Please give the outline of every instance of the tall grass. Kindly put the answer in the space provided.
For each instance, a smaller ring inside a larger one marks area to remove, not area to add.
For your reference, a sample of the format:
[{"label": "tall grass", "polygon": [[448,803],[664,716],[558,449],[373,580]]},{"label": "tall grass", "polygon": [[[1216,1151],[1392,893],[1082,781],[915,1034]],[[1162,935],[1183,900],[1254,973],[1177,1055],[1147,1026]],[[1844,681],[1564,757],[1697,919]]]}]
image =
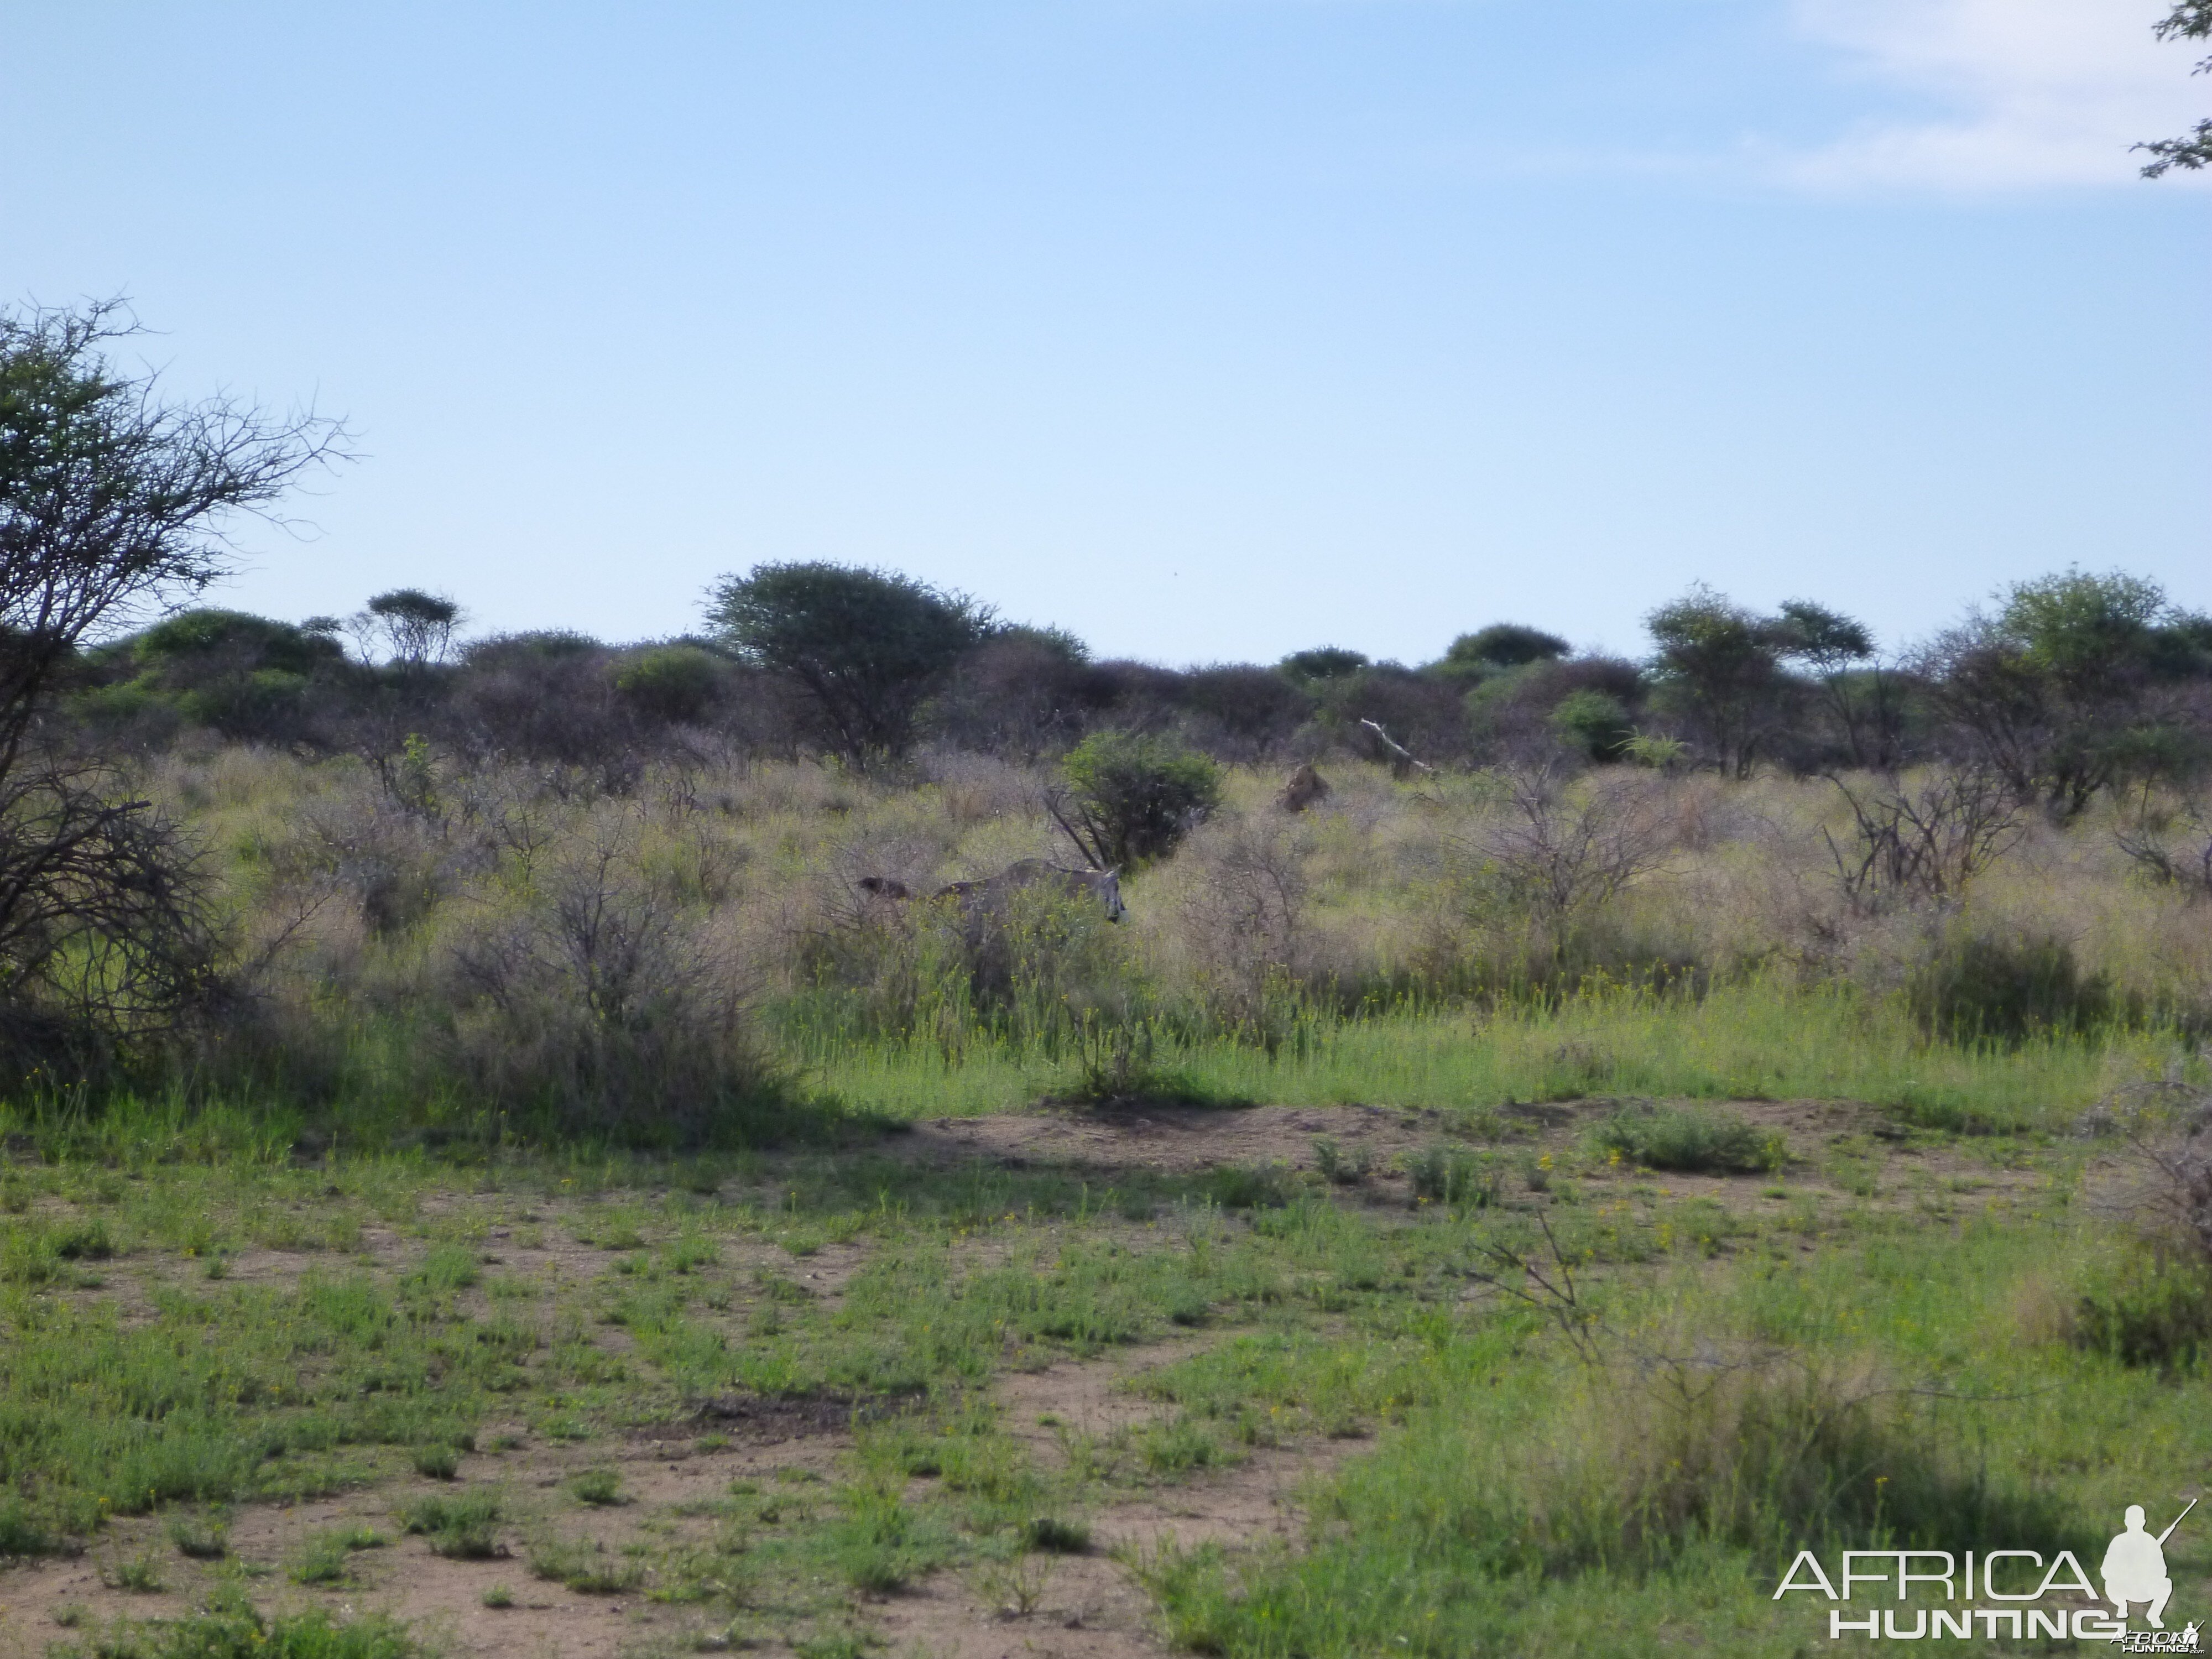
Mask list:
[{"label": "tall grass", "polygon": [[[140,1131],[188,1140],[179,1110],[259,1113],[276,1140],[695,1146],[837,1139],[867,1117],[979,1113],[1052,1096],[1468,1106],[1584,1094],[1862,1098],[1926,1124],[1978,1130],[2054,1127],[2126,1073],[2158,1062],[2212,1010],[2212,935],[2183,893],[2143,887],[2112,845],[2105,808],[2063,830],[2039,823],[1962,898],[1866,908],[1839,884],[1824,836],[1851,833],[1831,787],[1815,781],[1597,779],[1563,787],[1559,824],[1635,842],[1635,853],[1595,888],[1574,875],[1573,838],[1512,826],[1512,791],[1481,776],[1402,785],[1356,763],[1332,763],[1328,804],[1293,821],[1267,805],[1273,779],[1234,771],[1217,816],[1171,857],[1128,878],[1127,921],[1045,902],[982,920],[948,902],[885,900],[878,876],[919,894],[1034,856],[1070,858],[1038,803],[1042,775],[958,756],[923,757],[910,773],[866,775],[810,764],[660,765],[623,795],[432,755],[424,787],[392,793],[351,759],[314,763],[235,747],[161,760],[148,781],[214,848],[240,952],[240,996],[204,1041],[120,1107]],[[20,1089],[13,1099],[51,1128],[88,1102]],[[1543,883],[1507,866],[1544,854]]]},{"label": "tall grass", "polygon": [[[2186,1058],[2187,1044],[2160,1032],[2112,1028],[2087,1037],[2043,1035],[2016,1044],[1931,1042],[1903,1001],[1838,985],[1807,988],[1764,977],[1690,998],[1642,988],[1596,986],[1559,1003],[1524,1002],[1485,1011],[1412,1010],[1346,1021],[1305,1012],[1275,1052],[1215,1036],[1188,1036],[1164,1021],[1156,1034],[1155,1058],[1192,1090],[1219,1100],[1317,1106],[1346,1103],[1449,1109],[1614,1095],[1730,1099],[1816,1098],[1865,1101],[1925,1126],[1977,1133],[2061,1130],[2113,1087]],[[896,1116],[963,1115],[1003,1110],[1037,1097],[1079,1092],[1080,1060],[1039,1043],[982,1040],[963,1046],[953,1058],[926,1044],[820,1042],[802,1029],[788,1038],[825,1090]]]}]

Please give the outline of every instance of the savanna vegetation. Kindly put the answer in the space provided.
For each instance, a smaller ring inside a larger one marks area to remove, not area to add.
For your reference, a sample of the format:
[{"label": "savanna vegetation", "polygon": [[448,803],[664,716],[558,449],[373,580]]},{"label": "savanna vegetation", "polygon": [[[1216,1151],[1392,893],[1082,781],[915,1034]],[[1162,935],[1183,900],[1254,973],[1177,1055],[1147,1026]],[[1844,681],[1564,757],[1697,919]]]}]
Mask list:
[{"label": "savanna vegetation", "polygon": [[[2122,1506],[2194,1491],[2212,1454],[2212,626],[2139,578],[2070,571],[2021,583],[1905,650],[1811,600],[1759,615],[1701,589],[1655,611],[1642,659],[1586,654],[1525,623],[1474,627],[1431,664],[1378,663],[1341,646],[1188,672],[1093,659],[1079,640],[893,573],[786,563],[725,579],[687,637],[618,647],[575,634],[472,638],[452,600],[404,587],[296,624],[196,605],[238,522],[344,448],[330,423],[167,397],[108,363],[111,312],[0,325],[0,1644],[147,1656],[532,1650],[533,1607],[622,1604],[639,1650],[759,1643],[827,1658],[892,1641],[902,1597],[957,1583],[978,1616],[1038,1620],[1061,1584],[1110,1558],[1148,1596],[1150,1639],[1221,1654],[1801,1652],[1826,1634],[1767,1597],[1796,1547],[2100,1547]],[[1296,1535],[1261,1547],[1134,1525],[1273,1457],[1309,1468]],[[1018,1380],[1108,1366],[1133,1410],[1092,1424],[1010,1404]],[[1080,886],[975,887],[1025,859],[1118,872],[1125,918]],[[1052,1132],[1015,1158],[963,1151],[959,1127],[1045,1115]],[[2185,1529],[2169,1547],[2182,1611],[2201,1613],[2212,1550]],[[466,1586],[467,1620],[398,1618],[402,1583]],[[1170,1113],[1200,1156],[1144,1152]]]}]

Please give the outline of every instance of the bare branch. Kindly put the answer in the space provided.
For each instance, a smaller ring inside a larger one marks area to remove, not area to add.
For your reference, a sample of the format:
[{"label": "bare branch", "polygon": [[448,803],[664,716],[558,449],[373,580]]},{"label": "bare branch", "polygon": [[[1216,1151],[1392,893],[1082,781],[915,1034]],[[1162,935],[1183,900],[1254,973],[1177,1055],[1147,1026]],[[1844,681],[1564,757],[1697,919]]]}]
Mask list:
[{"label": "bare branch", "polygon": [[1991,769],[1978,768],[1941,773],[1913,787],[1892,776],[1871,787],[1854,787],[1832,774],[1828,777],[1851,810],[1855,825],[1847,848],[1822,830],[1844,899],[1856,911],[1871,915],[1900,903],[1956,904],[1974,878],[2016,845],[2026,831],[2016,792]]},{"label": "bare branch", "polygon": [[1382,726],[1374,720],[1363,718],[1358,724],[1372,734],[1389,761],[1394,776],[1402,779],[1415,772],[1433,776],[1436,769],[1420,761],[1390,737]]}]

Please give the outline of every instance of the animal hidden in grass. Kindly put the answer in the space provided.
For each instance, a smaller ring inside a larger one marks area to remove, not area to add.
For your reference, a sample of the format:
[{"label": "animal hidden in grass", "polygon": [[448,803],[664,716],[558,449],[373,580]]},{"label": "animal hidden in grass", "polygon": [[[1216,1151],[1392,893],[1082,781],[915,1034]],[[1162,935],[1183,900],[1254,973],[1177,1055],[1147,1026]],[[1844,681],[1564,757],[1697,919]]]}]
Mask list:
[{"label": "animal hidden in grass", "polygon": [[[1020,860],[994,876],[953,883],[939,890],[932,897],[955,899],[964,914],[981,915],[1001,908],[1017,891],[1036,886],[1098,902],[1109,921],[1120,921],[1127,913],[1120,892],[1117,870],[1070,869],[1038,858]],[[865,892],[884,900],[903,901],[916,896],[910,886],[893,878],[865,875],[855,884]]]},{"label": "animal hidden in grass", "polygon": [[1326,799],[1332,788],[1313,764],[1305,763],[1291,772],[1276,797],[1276,805],[1283,811],[1298,813]]}]

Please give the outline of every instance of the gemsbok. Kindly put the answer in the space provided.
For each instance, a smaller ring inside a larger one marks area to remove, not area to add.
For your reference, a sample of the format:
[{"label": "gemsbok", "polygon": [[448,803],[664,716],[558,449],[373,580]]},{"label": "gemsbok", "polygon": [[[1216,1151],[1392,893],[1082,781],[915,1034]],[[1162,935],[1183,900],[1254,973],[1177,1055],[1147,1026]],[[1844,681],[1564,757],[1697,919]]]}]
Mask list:
[{"label": "gemsbok", "polygon": [[1089,896],[1102,904],[1109,921],[1119,922],[1127,915],[1120,890],[1117,871],[1079,870],[1056,865],[1042,859],[1026,859],[1015,863],[996,875],[981,879],[952,883],[939,890],[934,896],[956,898],[964,912],[987,912],[1000,909],[1017,890],[1039,885],[1054,887],[1073,896]]}]

